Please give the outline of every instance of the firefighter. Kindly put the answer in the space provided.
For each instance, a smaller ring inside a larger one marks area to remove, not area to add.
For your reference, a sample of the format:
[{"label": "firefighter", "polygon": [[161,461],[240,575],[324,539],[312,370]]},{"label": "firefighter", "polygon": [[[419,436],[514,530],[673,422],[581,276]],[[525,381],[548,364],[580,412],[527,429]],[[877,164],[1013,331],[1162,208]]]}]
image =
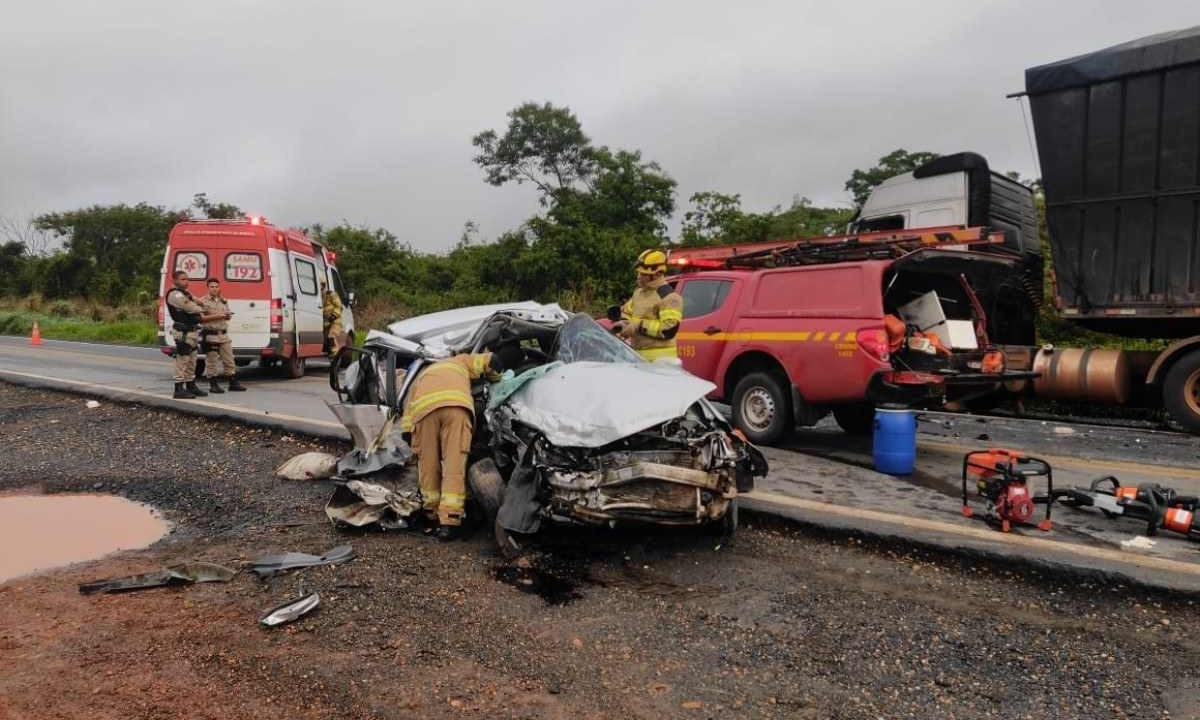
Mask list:
[{"label": "firefighter", "polygon": [[344,329],[342,324],[343,308],[342,302],[336,293],[329,289],[326,281],[322,279],[320,283],[322,298],[322,307],[325,335],[327,339],[330,357],[336,356],[340,350],[343,343]]},{"label": "firefighter", "polygon": [[406,401],[402,419],[402,429],[412,431],[412,450],[418,459],[418,475],[425,517],[439,540],[450,540],[458,537],[464,514],[466,463],[471,444],[475,406],[471,392],[471,382],[482,377],[494,383],[505,368],[516,367],[524,355],[519,347],[509,345],[493,353],[461,354],[423,368],[413,382]]},{"label": "firefighter", "polygon": [[173,274],[174,287],[167,293],[166,300],[167,309],[173,322],[172,335],[176,348],[174,355],[174,399],[194,399],[208,394],[197,387],[195,381],[196,354],[199,342],[200,326],[204,323],[220,319],[228,320],[232,313],[207,313],[188,291],[189,279],[185,271],[179,270]]},{"label": "firefighter", "polygon": [[204,323],[201,331],[202,347],[206,354],[206,377],[209,382],[209,393],[220,394],[225,392],[220,385],[217,363],[219,358],[224,377],[228,379],[228,390],[233,391],[246,391],[245,387],[238,382],[232,350],[232,340],[228,333],[228,321],[224,316],[231,316],[227,300],[221,296],[220,281],[214,277],[207,280],[208,294],[199,302],[205,313],[222,315],[221,318]]},{"label": "firefighter", "polygon": [[637,286],[630,300],[621,307],[621,320],[614,325],[613,330],[629,341],[634,350],[650,362],[663,360],[678,362],[675,337],[683,316],[683,300],[666,281],[667,257],[661,250],[649,249],[639,255],[636,267]]}]

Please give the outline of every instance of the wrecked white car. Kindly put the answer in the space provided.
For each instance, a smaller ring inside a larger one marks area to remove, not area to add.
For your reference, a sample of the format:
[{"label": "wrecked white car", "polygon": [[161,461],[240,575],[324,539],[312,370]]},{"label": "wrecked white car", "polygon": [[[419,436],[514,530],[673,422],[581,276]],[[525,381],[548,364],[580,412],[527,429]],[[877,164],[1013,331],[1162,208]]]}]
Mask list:
[{"label": "wrecked white car", "polygon": [[475,353],[517,343],[523,351],[523,363],[494,384],[481,383],[475,390],[477,418],[467,484],[476,508],[493,521],[500,544],[514,547],[520,535],[536,532],[545,519],[599,525],[628,521],[675,525],[706,525],[720,532],[733,532],[737,523],[736,494],[752,489],[755,477],[765,476],[768,465],[760,452],[740,436],[705,398],[714,386],[671,365],[646,362],[587,315],[571,315],[557,306],[526,303],[465,308],[392,323],[387,332],[371,331],[357,362],[331,373],[331,385],[346,402],[400,408],[420,366],[459,353]]}]

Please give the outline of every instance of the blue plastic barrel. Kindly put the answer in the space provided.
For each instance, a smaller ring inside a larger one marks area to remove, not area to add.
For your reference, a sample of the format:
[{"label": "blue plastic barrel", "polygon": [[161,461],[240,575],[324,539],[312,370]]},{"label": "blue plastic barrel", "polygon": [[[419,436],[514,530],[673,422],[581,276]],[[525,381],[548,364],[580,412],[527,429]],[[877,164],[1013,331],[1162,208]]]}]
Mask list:
[{"label": "blue plastic barrel", "polygon": [[879,472],[895,475],[908,475],[913,472],[916,454],[916,436],[917,420],[913,410],[880,408],[875,412],[873,444],[873,458],[875,467]]}]

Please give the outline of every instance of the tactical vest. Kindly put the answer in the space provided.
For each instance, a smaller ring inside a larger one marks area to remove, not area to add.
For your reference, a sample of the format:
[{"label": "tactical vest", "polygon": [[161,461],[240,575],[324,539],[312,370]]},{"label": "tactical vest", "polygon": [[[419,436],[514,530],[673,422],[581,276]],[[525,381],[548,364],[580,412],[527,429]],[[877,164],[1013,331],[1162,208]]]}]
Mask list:
[{"label": "tactical vest", "polygon": [[[195,328],[200,324],[201,314],[188,312],[168,302],[167,309],[172,319],[176,324],[189,326],[189,330]],[[195,304],[196,300],[186,289],[174,288],[169,292],[180,292]]]}]

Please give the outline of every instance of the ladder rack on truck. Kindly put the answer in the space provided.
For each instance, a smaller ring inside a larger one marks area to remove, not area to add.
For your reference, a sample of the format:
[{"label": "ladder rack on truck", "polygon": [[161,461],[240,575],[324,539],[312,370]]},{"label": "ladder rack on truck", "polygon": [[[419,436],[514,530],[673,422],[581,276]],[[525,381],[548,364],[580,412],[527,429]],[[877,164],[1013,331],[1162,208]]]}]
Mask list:
[{"label": "ladder rack on truck", "polygon": [[968,249],[980,246],[1003,246],[1005,238],[1003,232],[993,232],[986,228],[943,227],[903,232],[883,232],[784,240],[711,247],[672,249],[668,255],[668,263],[681,273],[695,270],[740,268],[755,269],[877,259],[895,259],[918,250],[933,248],[947,249],[954,248]]}]

